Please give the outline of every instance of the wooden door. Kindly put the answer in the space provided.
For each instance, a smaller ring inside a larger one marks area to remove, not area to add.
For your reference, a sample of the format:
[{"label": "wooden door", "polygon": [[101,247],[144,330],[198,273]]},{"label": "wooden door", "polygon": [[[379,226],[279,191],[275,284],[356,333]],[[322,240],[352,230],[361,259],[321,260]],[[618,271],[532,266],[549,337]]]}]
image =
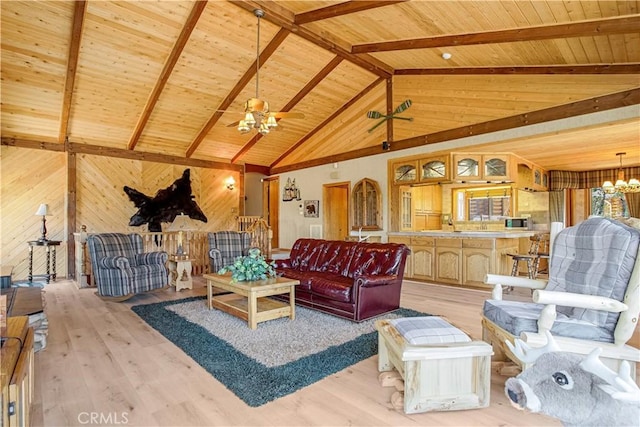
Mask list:
[{"label": "wooden door", "polygon": [[265,219],[271,228],[273,235],[271,244],[272,248],[279,248],[279,177],[272,177],[263,179],[263,204],[262,215]]},{"label": "wooden door", "polygon": [[323,185],[323,200],[322,204],[323,220],[323,238],[329,240],[344,240],[349,234],[349,204],[350,186],[349,182],[341,182],[343,183],[327,184]]}]

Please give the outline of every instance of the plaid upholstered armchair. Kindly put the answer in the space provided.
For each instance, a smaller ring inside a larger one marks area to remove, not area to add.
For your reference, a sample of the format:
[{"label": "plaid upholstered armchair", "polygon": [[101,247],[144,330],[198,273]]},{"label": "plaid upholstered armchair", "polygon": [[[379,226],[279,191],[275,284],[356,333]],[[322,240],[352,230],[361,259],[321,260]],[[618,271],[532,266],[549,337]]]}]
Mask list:
[{"label": "plaid upholstered armchair", "polygon": [[119,301],[123,301],[137,294],[168,287],[168,272],[166,264],[169,255],[165,252],[153,252],[143,253],[143,244],[141,236],[137,234],[105,233],[90,235],[87,239],[94,281],[97,286],[99,296],[104,299]]},{"label": "plaid upholstered armchair", "polygon": [[[635,332],[640,311],[640,230],[629,227],[618,221],[604,218],[591,218],[581,223],[563,230],[553,239],[548,281],[496,275],[487,275],[486,283],[495,285],[491,300],[485,301],[482,318],[484,340],[494,345],[494,361],[510,359],[524,369],[528,367],[529,361],[519,360],[507,342],[513,344],[515,338],[521,338],[529,347],[541,347],[547,343],[546,332],[550,332],[561,350],[586,355],[599,346],[602,350],[599,358],[611,368],[617,371],[621,361],[626,360],[631,364],[631,377],[635,379],[635,363],[640,361],[640,350],[627,344]],[[502,285],[528,288],[533,291],[532,302],[524,302],[502,299]]]},{"label": "plaid upholstered armchair", "polygon": [[228,231],[220,231],[216,232],[208,233],[210,268],[211,273],[217,273],[222,267],[230,265],[234,262],[237,257],[247,255],[251,245],[251,236],[248,232]]}]

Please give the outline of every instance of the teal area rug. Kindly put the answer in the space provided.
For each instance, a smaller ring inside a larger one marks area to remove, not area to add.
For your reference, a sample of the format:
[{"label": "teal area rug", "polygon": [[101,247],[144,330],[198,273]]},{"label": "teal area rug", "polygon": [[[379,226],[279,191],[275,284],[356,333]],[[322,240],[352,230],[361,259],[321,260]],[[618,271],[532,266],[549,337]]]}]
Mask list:
[{"label": "teal area rug", "polygon": [[259,324],[256,330],[249,329],[246,322],[218,310],[208,310],[205,297],[192,297],[180,300],[133,306],[132,310],[151,326],[176,345],[248,405],[256,407],[292,393],[358,362],[377,354],[377,332],[374,325],[376,319],[427,315],[410,309],[401,309],[361,323],[356,323],[296,305],[296,319],[281,318]]}]

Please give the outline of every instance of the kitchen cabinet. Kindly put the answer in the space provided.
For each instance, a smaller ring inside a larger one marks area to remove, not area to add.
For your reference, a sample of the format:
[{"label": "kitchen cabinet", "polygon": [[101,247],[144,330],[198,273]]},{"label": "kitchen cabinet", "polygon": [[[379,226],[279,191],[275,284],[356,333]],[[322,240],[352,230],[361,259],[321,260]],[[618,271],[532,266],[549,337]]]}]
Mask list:
[{"label": "kitchen cabinet", "polygon": [[436,243],[435,254],[435,281],[444,283],[457,284],[462,284],[462,239],[456,238],[438,238]]},{"label": "kitchen cabinet", "polygon": [[476,239],[463,239],[462,262],[462,282],[466,285],[480,286],[484,285],[484,280],[486,275],[494,271],[494,251],[493,251],[495,239],[486,239],[478,238]]},{"label": "kitchen cabinet", "polygon": [[481,162],[482,156],[478,154],[453,154],[454,176],[454,180],[468,181],[473,180],[481,180]]},{"label": "kitchen cabinet", "polygon": [[515,169],[512,165],[512,160],[510,154],[497,154],[493,153],[485,154],[473,154],[453,153],[454,174],[454,180],[459,181],[510,181],[515,179]]},{"label": "kitchen cabinet", "polygon": [[412,237],[411,242],[412,266],[412,278],[431,281],[435,280],[435,257],[434,238],[430,237],[419,237]]},{"label": "kitchen cabinet", "polygon": [[547,171],[531,163],[518,163],[517,170],[517,188],[522,190],[531,191],[548,191],[549,180]]},{"label": "kitchen cabinet", "polygon": [[407,258],[405,270],[405,278],[465,286],[484,288],[491,288],[483,282],[487,274],[496,274],[509,275],[511,270],[511,258],[508,254],[518,252],[520,238],[512,233],[507,237],[465,237],[464,231],[460,233],[442,232],[435,232],[407,233],[400,235],[391,235],[387,238],[389,242],[406,244],[411,251]]},{"label": "kitchen cabinet", "polygon": [[442,195],[442,188],[438,185],[426,185],[424,186],[416,186],[412,188],[412,227],[414,231],[429,230],[437,230],[441,229]]},{"label": "kitchen cabinet", "polygon": [[508,180],[512,177],[509,169],[510,163],[509,155],[504,154],[500,155],[494,154],[482,155],[482,179],[490,181],[504,181]]},{"label": "kitchen cabinet", "polygon": [[393,163],[392,169],[393,173],[394,183],[399,184],[413,183],[417,182],[418,174],[417,166],[419,161],[415,160],[410,160],[408,161],[401,161]]},{"label": "kitchen cabinet", "polygon": [[450,155],[442,155],[440,156],[430,157],[419,160],[419,174],[420,172],[419,181],[422,182],[441,182],[450,180]]}]

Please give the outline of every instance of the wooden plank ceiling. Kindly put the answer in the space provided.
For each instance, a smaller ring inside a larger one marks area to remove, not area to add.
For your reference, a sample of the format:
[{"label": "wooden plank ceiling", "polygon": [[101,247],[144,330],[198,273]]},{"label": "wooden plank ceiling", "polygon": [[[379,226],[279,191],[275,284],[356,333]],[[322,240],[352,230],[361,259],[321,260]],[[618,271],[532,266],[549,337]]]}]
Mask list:
[{"label": "wooden plank ceiling", "polygon": [[[2,70],[2,144],[65,148],[80,152],[163,155],[230,164],[256,165],[273,173],[379,153],[384,140],[391,141],[393,150],[452,139],[485,129],[497,130],[517,127],[530,118],[538,123],[600,110],[640,104],[640,18],[638,1],[453,1],[157,1],[7,1],[1,2]],[[625,166],[640,165],[639,111],[635,118],[499,143],[485,148],[514,152],[549,169],[583,170],[618,167],[616,152],[626,151]],[[276,130],[263,137],[254,130],[244,136],[231,124],[243,118],[244,102],[254,96],[268,101],[272,111],[300,112],[305,118],[283,118]],[[367,110],[389,113],[407,98],[413,105],[400,115],[414,120],[390,120],[369,133],[376,121],[366,117]],[[264,9],[257,47],[258,21],[252,10]]]}]

